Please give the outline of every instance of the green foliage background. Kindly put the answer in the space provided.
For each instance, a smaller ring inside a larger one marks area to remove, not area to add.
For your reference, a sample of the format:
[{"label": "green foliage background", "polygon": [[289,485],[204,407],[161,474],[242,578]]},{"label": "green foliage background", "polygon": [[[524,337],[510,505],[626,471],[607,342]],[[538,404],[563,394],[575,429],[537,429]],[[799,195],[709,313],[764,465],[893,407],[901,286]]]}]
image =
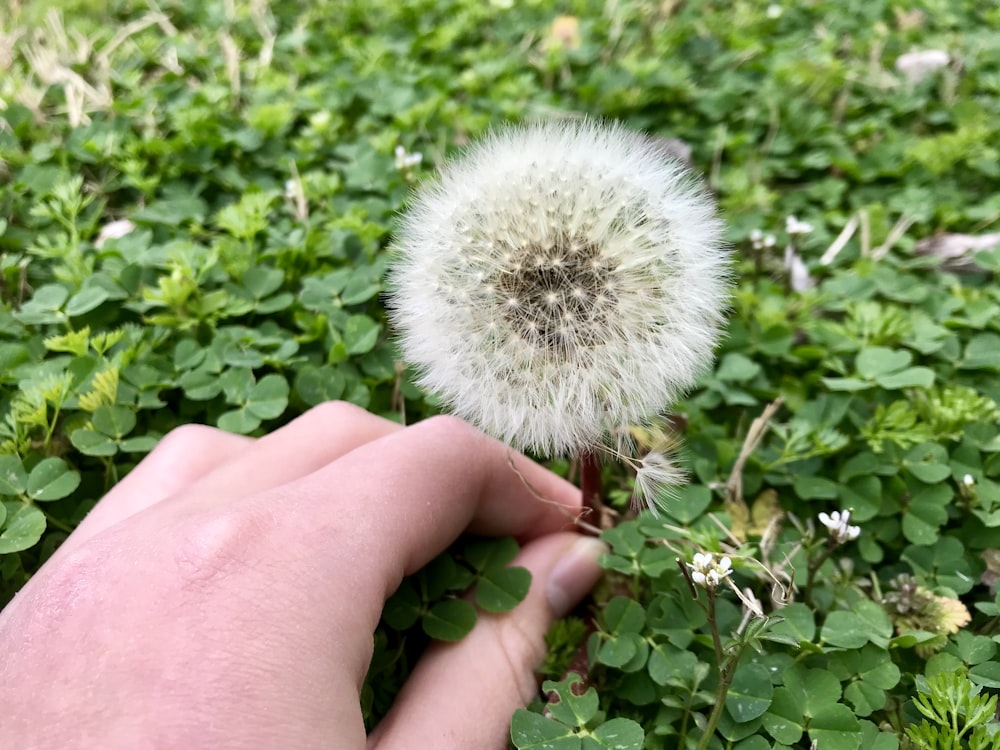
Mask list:
[{"label": "green foliage background", "polygon": [[[572,620],[555,629],[547,672],[560,709],[516,716],[512,736],[517,747],[625,747],[839,748],[952,747],[935,726],[970,724],[963,747],[991,747],[997,731],[975,690],[1000,688],[996,641],[1000,508],[1000,299],[997,250],[978,253],[974,273],[957,275],[913,248],[935,233],[995,231],[1000,214],[1000,8],[971,0],[799,2],[504,2],[500,0],[168,2],[33,2],[0,17],[0,602],[9,599],[95,502],[174,426],[193,421],[258,435],[327,399],[345,399],[392,418],[413,421],[436,410],[398,366],[380,301],[386,244],[410,188],[450,153],[499,122],[548,117],[602,116],[690,144],[692,163],[718,195],[736,253],[739,284],[718,367],[677,410],[693,483],[667,504],[666,517],[628,520],[606,535],[613,548],[596,632]],[[379,637],[367,708],[374,721],[405,672],[405,630],[462,587],[503,574],[458,552],[457,561],[409,586]],[[721,588],[711,618],[697,605],[675,561],[701,550],[732,554],[735,582],[763,601],[770,620],[745,620],[734,593]],[[952,64],[914,84],[892,67],[900,53],[931,48],[948,50]],[[834,546],[815,516],[848,507],[862,532],[857,542]],[[564,672],[578,642],[586,646],[593,697],[577,699]],[[781,256],[788,244],[805,259],[816,285],[793,292]],[[758,446],[740,461],[751,423],[780,396]],[[612,497],[623,510],[630,479],[608,468]],[[136,229],[120,238],[100,240],[102,227],[124,218]],[[395,147],[423,154],[422,165],[397,168]],[[843,229],[856,229],[830,263],[819,261]],[[783,231],[791,214],[814,226],[805,237]],[[750,242],[755,228],[776,236],[773,249]],[[974,618],[955,632],[958,597]]]}]

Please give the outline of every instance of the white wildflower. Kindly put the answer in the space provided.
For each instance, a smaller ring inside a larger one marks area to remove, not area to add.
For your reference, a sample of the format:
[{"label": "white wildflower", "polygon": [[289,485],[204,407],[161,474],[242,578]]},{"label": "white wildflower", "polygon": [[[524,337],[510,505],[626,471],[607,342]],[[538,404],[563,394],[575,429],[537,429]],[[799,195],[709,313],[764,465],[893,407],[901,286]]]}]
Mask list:
[{"label": "white wildflower", "polygon": [[767,6],[766,12],[766,16],[770,19],[774,20],[775,19],[780,18],[783,12],[783,8],[778,4],[773,3]]},{"label": "white wildflower", "polygon": [[813,226],[806,222],[798,220],[794,215],[786,217],[786,232],[793,237],[808,234],[813,231]]},{"label": "white wildflower", "polygon": [[861,530],[859,526],[849,524],[851,514],[850,510],[836,511],[830,514],[824,512],[818,513],[818,519],[828,530],[831,537],[835,540],[837,544],[842,544],[858,538]]},{"label": "white wildflower", "polygon": [[398,145],[395,149],[395,163],[397,170],[404,171],[422,164],[422,153],[418,152],[409,153],[403,145]]},{"label": "white wildflower", "polygon": [[718,559],[711,553],[695,553],[692,563],[687,564],[691,570],[691,578],[695,584],[707,589],[713,590],[717,588],[721,581],[732,573],[732,566],[731,557],[723,556]]},{"label": "white wildflower", "polygon": [[912,83],[917,83],[926,78],[935,71],[948,65],[952,59],[945,50],[931,49],[906,53],[897,58],[895,65],[896,70],[902,74]]},{"label": "white wildflower", "polygon": [[963,478],[963,484],[967,487],[973,487],[975,484],[975,480],[972,475],[967,473]]},{"label": "white wildflower", "polygon": [[784,256],[784,265],[789,275],[789,282],[792,289],[797,292],[802,292],[814,287],[814,281],[810,275],[808,268],[799,254],[797,253],[792,245],[788,245],[785,249]]},{"label": "white wildflower", "polygon": [[133,231],[137,226],[127,218],[106,223],[100,230],[94,243],[97,248],[102,248],[108,239],[120,239]]},{"label": "white wildflower", "polygon": [[651,140],[616,126],[584,121],[509,128],[495,133],[442,171],[440,182],[419,190],[396,238],[390,313],[399,332],[404,358],[417,367],[420,384],[439,394],[454,412],[515,447],[545,455],[622,450],[612,437],[631,425],[646,425],[692,384],[710,361],[728,294],[728,255],[710,196]]}]

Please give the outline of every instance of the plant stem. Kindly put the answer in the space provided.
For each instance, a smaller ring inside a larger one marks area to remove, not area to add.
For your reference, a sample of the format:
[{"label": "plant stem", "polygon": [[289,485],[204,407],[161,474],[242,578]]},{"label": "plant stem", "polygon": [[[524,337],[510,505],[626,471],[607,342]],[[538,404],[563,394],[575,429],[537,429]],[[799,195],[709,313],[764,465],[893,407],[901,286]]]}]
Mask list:
[{"label": "plant stem", "polygon": [[824,550],[822,554],[814,560],[809,563],[807,570],[807,578],[803,594],[803,602],[812,606],[812,588],[815,576],[824,563],[831,557],[837,545],[831,541]]},{"label": "plant stem", "polygon": [[719,683],[714,704],[696,750],[706,750],[714,734],[722,715],[726,697],[734,676],[741,649],[737,650],[726,659],[716,621],[715,598],[716,591],[709,589],[707,611],[709,624],[716,656],[719,674]]},{"label": "plant stem", "polygon": [[591,523],[600,528],[604,528],[605,506],[603,499],[603,490],[600,460],[597,454],[593,452],[584,452],[579,456],[580,476],[580,484],[582,496],[582,504],[584,508],[589,509],[591,517]]}]

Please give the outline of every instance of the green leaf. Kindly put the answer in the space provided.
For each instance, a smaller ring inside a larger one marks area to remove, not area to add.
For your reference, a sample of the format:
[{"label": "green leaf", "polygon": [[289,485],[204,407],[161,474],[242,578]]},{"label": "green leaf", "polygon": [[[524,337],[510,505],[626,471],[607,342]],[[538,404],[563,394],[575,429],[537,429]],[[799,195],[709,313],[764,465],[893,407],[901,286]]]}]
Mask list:
[{"label": "green leaf", "polygon": [[343,395],[346,384],[346,379],[343,373],[339,368],[328,365],[320,367],[313,365],[305,365],[297,374],[294,383],[294,389],[307,405],[314,406],[324,402],[337,400]]},{"label": "green leaf", "polygon": [[799,642],[811,642],[815,636],[816,628],[813,612],[810,608],[801,603],[793,603],[780,610],[781,621],[777,622],[770,626],[770,631],[791,636]]},{"label": "green leaf", "polygon": [[85,455],[96,456],[108,456],[115,455],[118,451],[118,444],[108,435],[88,429],[82,428],[70,432],[70,442]]},{"label": "green leaf", "polygon": [[284,376],[277,374],[270,374],[263,378],[253,386],[247,399],[245,406],[248,412],[260,420],[277,418],[283,414],[288,404],[289,386]]},{"label": "green leaf", "polygon": [[865,626],[860,617],[853,612],[845,611],[834,611],[828,615],[821,630],[820,638],[823,643],[836,647],[852,649],[859,648],[868,642],[868,637],[864,630]]},{"label": "green leaf", "polygon": [[220,415],[216,423],[219,428],[228,432],[239,434],[248,434],[256,429],[260,426],[261,422],[260,418],[251,413],[249,409],[245,407],[238,408],[240,409],[231,410]]},{"label": "green leaf", "polygon": [[751,380],[757,376],[762,370],[761,366],[743,354],[736,352],[729,352],[722,358],[715,372],[715,377],[722,381],[743,382]]},{"label": "green leaf", "polygon": [[279,269],[262,266],[252,266],[244,272],[241,281],[243,285],[256,299],[260,300],[279,289],[286,275]]},{"label": "green leaf", "polygon": [[588,688],[582,695],[576,695],[573,686],[583,681],[576,673],[571,673],[563,680],[558,682],[550,680],[543,681],[542,690],[544,694],[555,693],[559,700],[550,700],[547,708],[554,719],[568,726],[575,727],[584,725],[592,719],[597,712],[599,705],[597,691],[592,687]]},{"label": "green leaf", "polygon": [[785,671],[783,676],[785,687],[795,693],[800,693],[804,699],[802,705],[805,716],[815,716],[830,704],[837,703],[841,696],[841,685],[834,675],[824,669],[805,669],[800,666],[796,666]]},{"label": "green leaf", "polygon": [[517,709],[512,719],[510,737],[515,747],[519,750],[581,750],[581,741],[572,728],[565,725],[524,709]]},{"label": "green leaf", "polygon": [[525,598],[529,590],[532,578],[530,573],[527,569],[520,567],[511,568],[492,568],[484,573],[475,587],[475,597],[476,605],[487,612],[498,613],[510,611]]},{"label": "green leaf", "polygon": [[0,454],[0,495],[13,496],[15,497],[24,494],[27,488],[28,476],[19,458],[12,455]]},{"label": "green leaf", "polygon": [[613,632],[605,636],[597,652],[597,661],[610,667],[621,668],[632,660],[639,653],[640,645],[645,640],[635,633],[618,634]]},{"label": "green leaf", "polygon": [[695,674],[698,660],[695,654],[689,651],[679,649],[663,643],[657,643],[652,650],[647,660],[647,669],[652,680],[661,686],[672,685],[687,685],[691,676]]},{"label": "green leaf", "polygon": [[451,642],[460,640],[468,634],[474,626],[477,618],[475,607],[470,603],[464,600],[445,600],[432,606],[422,619],[422,626],[425,633],[430,637],[437,640]]},{"label": "green leaf", "polygon": [[834,703],[823,706],[814,713],[809,723],[808,732],[810,739],[816,743],[817,750],[859,750],[861,739],[861,729],[859,721],[849,707]]},{"label": "green leaf", "polygon": [[79,473],[71,469],[62,458],[51,457],[42,460],[33,468],[28,477],[27,486],[27,494],[32,500],[41,501],[47,501],[59,499],[70,495],[80,485],[80,477]]},{"label": "green leaf", "polygon": [[903,460],[903,466],[918,479],[927,484],[934,484],[942,481],[951,475],[951,469],[948,463],[948,454],[944,447],[936,443],[923,443],[911,449]]},{"label": "green leaf", "polygon": [[344,323],[343,338],[349,354],[355,355],[367,353],[373,349],[378,339],[382,327],[369,317],[365,315],[353,315]]},{"label": "green leaf", "polygon": [[820,380],[829,390],[833,391],[856,392],[872,388],[871,382],[857,378],[848,377],[834,378],[825,377]]},{"label": "green leaf", "polygon": [[661,505],[663,512],[684,526],[690,524],[703,515],[712,499],[712,491],[707,487],[700,484],[688,484],[679,488],[670,496],[669,500]]},{"label": "green leaf", "polygon": [[77,316],[82,315],[95,309],[106,301],[111,298],[109,291],[101,287],[95,286],[90,286],[82,289],[71,297],[67,303],[65,310],[68,315],[73,316]]},{"label": "green leaf", "polygon": [[982,333],[971,338],[966,346],[963,358],[958,365],[961,369],[974,369],[1000,371],[1000,335],[992,333]]},{"label": "green leaf", "polygon": [[948,588],[960,595],[970,591],[978,578],[978,573],[971,566],[966,557],[965,549],[960,540],[952,536],[943,536],[932,546],[916,545],[909,545],[902,552],[901,559],[910,564],[916,576],[932,588],[936,586]]},{"label": "green leaf", "polygon": [[94,412],[91,419],[94,429],[101,433],[117,440],[121,439],[136,427],[136,415],[131,409],[121,406],[100,405]]},{"label": "green leaf", "polygon": [[762,723],[766,731],[777,741],[786,745],[791,745],[798,742],[805,730],[805,721],[801,702],[788,688],[780,687],[774,690],[772,702],[763,718]]},{"label": "green leaf", "polygon": [[383,609],[382,617],[389,626],[400,631],[409,629],[420,617],[423,612],[423,605],[420,597],[410,580],[404,579],[397,590],[387,600]]},{"label": "green leaf", "polygon": [[855,361],[855,369],[864,379],[875,380],[880,376],[899,371],[908,366],[912,360],[912,354],[905,350],[895,350],[883,347],[871,347],[860,350]]},{"label": "green leaf", "polygon": [[3,505],[6,511],[3,527],[0,531],[0,555],[13,553],[28,549],[36,544],[41,538],[46,528],[46,521],[44,513],[36,507],[25,503],[4,501]]},{"label": "green leaf", "polygon": [[642,750],[645,739],[645,734],[641,726],[634,721],[626,718],[615,718],[605,722],[594,729],[590,737],[583,737],[582,750]]},{"label": "green leaf", "polygon": [[749,663],[738,666],[729,691],[726,697],[726,709],[735,722],[742,723],[752,720],[764,714],[772,702],[773,688],[767,668],[759,664]]},{"label": "green leaf", "polygon": [[841,494],[841,487],[835,482],[827,478],[809,474],[803,474],[795,477],[793,483],[794,490],[801,499],[835,499]]},{"label": "green leaf", "polygon": [[510,537],[472,539],[463,547],[462,552],[467,562],[480,572],[493,568],[503,568],[515,559],[520,549],[516,540]]},{"label": "green leaf", "polygon": [[1000,689],[1000,663],[996,662],[986,662],[973,666],[969,671],[969,678],[973,683],[992,689]]},{"label": "green leaf", "polygon": [[609,601],[603,610],[603,620],[608,631],[614,633],[640,633],[644,628],[646,621],[646,613],[642,606],[633,599],[621,596],[616,596]]},{"label": "green leaf", "polygon": [[129,218],[138,223],[161,224],[171,226],[178,226],[184,223],[191,222],[203,223],[207,208],[205,202],[196,197],[186,197],[173,199],[162,199],[151,203],[147,206],[137,211],[133,212]]},{"label": "green leaf", "polygon": [[876,383],[887,390],[898,390],[908,388],[930,388],[935,380],[935,372],[928,367],[918,366],[907,368],[901,371],[879,375],[875,377]]}]

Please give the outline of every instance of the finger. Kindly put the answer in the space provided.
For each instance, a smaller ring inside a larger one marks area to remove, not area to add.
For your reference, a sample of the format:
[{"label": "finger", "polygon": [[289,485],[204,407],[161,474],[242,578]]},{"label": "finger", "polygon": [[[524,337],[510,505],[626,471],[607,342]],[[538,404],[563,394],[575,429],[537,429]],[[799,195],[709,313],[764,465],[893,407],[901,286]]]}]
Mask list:
[{"label": "finger", "polygon": [[224,506],[230,502],[261,493],[304,477],[330,464],[358,447],[402,429],[400,425],[375,415],[348,402],[327,402],[311,409],[285,426],[259,439],[243,453],[193,485],[185,495],[184,506],[206,508]]},{"label": "finger", "polygon": [[67,543],[75,546],[112,525],[183,490],[190,490],[184,500],[185,505],[203,507],[221,505],[243,496],[256,494],[309,474],[365,443],[402,428],[398,425],[345,402],[329,402],[315,407],[280,429],[256,440],[197,425],[181,427],[167,435],[157,448],[99,503]]},{"label": "finger", "polygon": [[182,490],[233,458],[253,444],[253,439],[232,434],[215,428],[194,424],[181,426],[167,434],[146,458],[141,461],[132,471],[95,505],[61,549],[68,549],[78,546],[101,531]]},{"label": "finger", "polygon": [[514,563],[530,569],[533,583],[526,599],[511,612],[500,616],[482,615],[471,633],[455,644],[435,644],[423,656],[390,711],[369,738],[369,750],[390,750],[415,747],[507,749],[511,716],[517,708],[525,706],[538,691],[534,673],[545,654],[544,636],[555,617],[564,616],[594,585],[602,573],[596,559],[607,550],[604,544],[593,538],[564,533],[546,536],[526,546]]},{"label": "finger", "polygon": [[570,527],[572,518],[580,505],[580,492],[569,483],[456,418],[436,417],[368,444],[306,478],[255,500],[267,509],[266,523],[275,530],[268,559],[296,570],[304,590],[327,592],[320,604],[310,600],[309,607],[324,606],[324,622],[333,624],[349,641],[336,657],[344,671],[360,680],[367,669],[373,631],[379,619],[384,600],[397,588],[403,576],[421,568],[466,530],[487,535],[512,535],[524,541]]}]

